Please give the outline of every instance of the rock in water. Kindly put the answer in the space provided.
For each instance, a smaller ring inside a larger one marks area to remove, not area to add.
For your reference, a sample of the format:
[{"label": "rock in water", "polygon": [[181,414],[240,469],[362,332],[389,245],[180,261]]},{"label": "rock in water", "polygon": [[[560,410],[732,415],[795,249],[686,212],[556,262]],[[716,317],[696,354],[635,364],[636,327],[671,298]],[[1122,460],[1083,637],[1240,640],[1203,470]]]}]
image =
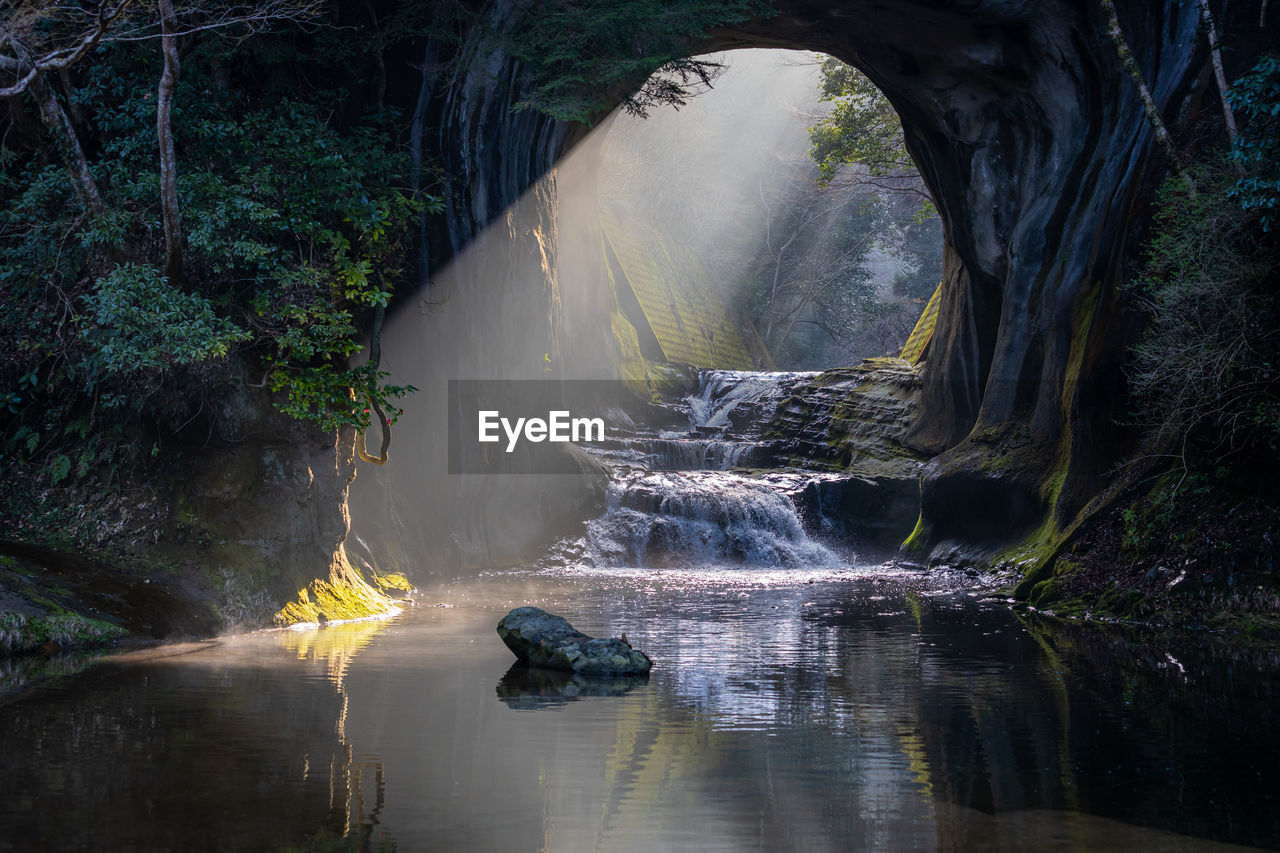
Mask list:
[{"label": "rock in water", "polygon": [[549,614],[537,607],[522,607],[510,611],[498,624],[497,633],[518,658],[532,666],[568,671],[590,676],[629,675],[647,674],[651,667],[651,659],[619,638],[596,639],[577,631],[565,618]]}]

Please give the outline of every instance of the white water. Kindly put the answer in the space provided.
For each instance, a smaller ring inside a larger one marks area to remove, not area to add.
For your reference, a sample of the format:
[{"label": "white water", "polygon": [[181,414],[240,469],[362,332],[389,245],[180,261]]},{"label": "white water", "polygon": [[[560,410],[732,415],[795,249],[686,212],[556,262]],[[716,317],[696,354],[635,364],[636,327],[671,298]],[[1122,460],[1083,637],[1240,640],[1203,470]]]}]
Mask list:
[{"label": "white water", "polygon": [[[616,456],[604,515],[589,522],[583,536],[558,544],[545,562],[552,566],[674,568],[717,566],[811,568],[844,566],[843,559],[807,535],[792,498],[807,478],[766,476],[723,470],[750,463],[761,431],[795,386],[816,373],[765,373],[716,370],[702,373],[698,387],[680,402],[690,415],[688,432],[662,430],[659,437],[640,435],[628,441],[626,449]],[[718,433],[716,438],[698,437],[709,432]]]},{"label": "white water", "polygon": [[787,493],[766,482],[727,472],[713,471],[653,472],[633,471],[619,474],[610,488],[606,514],[588,523],[585,535],[556,549],[557,558],[573,564],[592,567],[696,567],[727,564],[754,567],[838,567],[844,562],[827,548],[809,538]]},{"label": "white water", "polygon": [[701,373],[699,390],[687,398],[691,424],[695,431],[706,430],[724,431],[732,428],[740,432],[751,423],[759,422],[772,417],[778,405],[798,383],[818,375],[818,372],[763,372],[720,370],[708,370]]}]

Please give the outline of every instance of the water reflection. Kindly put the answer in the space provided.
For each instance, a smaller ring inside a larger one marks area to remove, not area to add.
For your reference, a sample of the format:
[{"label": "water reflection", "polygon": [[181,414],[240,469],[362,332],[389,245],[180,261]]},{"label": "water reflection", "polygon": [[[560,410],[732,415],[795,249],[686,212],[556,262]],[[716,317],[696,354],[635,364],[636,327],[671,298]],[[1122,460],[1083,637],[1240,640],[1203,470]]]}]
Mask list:
[{"label": "water reflection", "polygon": [[648,676],[602,676],[588,677],[573,673],[531,667],[517,661],[499,680],[496,690],[498,698],[514,709],[532,710],[562,706],[580,698],[621,696],[640,686],[648,683]]},{"label": "water reflection", "polygon": [[[321,837],[338,838],[370,832],[381,804],[381,767],[355,761],[342,729],[347,701],[340,676],[353,654],[384,626],[366,622],[306,633],[278,632],[127,654],[99,661],[77,678],[45,684],[0,708],[0,774],[4,803],[0,819],[0,850],[105,850],[272,849]],[[366,815],[366,799],[375,799]]]},{"label": "water reflection", "polygon": [[[419,607],[394,621],[232,639],[188,655],[110,662],[0,706],[0,849],[279,849],[342,836],[361,848],[389,833],[403,850],[759,850],[1115,848],[1214,849],[1212,841],[1280,845],[1280,736],[1273,709],[1278,663],[1274,654],[1190,647],[1188,638],[1136,640],[1122,633],[1044,623],[912,575],[735,573],[732,577],[618,572],[587,575],[498,575],[430,593],[444,607]],[[521,603],[540,606],[599,636],[626,634],[656,660],[648,683],[601,682],[519,667],[493,631],[500,616]]]}]

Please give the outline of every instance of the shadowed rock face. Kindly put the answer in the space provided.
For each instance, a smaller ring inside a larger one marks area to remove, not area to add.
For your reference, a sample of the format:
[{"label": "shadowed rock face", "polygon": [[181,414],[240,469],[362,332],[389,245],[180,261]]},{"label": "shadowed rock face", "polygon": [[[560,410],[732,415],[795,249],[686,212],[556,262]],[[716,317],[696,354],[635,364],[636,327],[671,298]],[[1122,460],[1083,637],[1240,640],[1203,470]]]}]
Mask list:
[{"label": "shadowed rock face", "polygon": [[[989,552],[950,520],[974,513],[973,502],[988,505],[988,525],[999,527],[1005,508],[1014,534],[1051,517],[1056,529],[1066,525],[1098,489],[1100,476],[1124,449],[1118,429],[1121,353],[1134,325],[1118,287],[1131,267],[1147,201],[1164,168],[1134,87],[1119,63],[1098,4],[1058,2],[915,2],[832,4],[783,0],[778,17],[717,39],[717,46],[801,47],[826,51],[860,68],[886,93],[901,115],[909,147],[937,201],[947,236],[942,308],[924,372],[921,413],[909,440],[918,449],[939,454],[925,470],[921,546],[932,549],[945,541]],[[1194,6],[1170,2],[1117,2],[1124,29],[1152,92],[1170,122],[1187,112],[1200,66]],[[981,540],[999,541],[984,528]]]}]

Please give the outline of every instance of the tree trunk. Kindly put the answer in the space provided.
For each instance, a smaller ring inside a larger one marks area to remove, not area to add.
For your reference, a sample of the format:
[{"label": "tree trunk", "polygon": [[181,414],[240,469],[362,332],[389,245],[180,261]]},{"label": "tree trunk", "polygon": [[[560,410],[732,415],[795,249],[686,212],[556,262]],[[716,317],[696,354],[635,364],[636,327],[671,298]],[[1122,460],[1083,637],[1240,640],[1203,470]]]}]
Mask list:
[{"label": "tree trunk", "polygon": [[385,97],[387,85],[387,72],[385,58],[385,44],[376,11],[371,0],[365,0],[364,5],[369,17],[372,28],[376,36],[376,45],[371,51],[376,70],[374,83],[375,87],[374,98],[375,111],[380,114],[385,106]]},{"label": "tree trunk", "polygon": [[61,67],[58,71],[59,79],[66,99],[67,111],[77,132],[89,133],[88,119],[82,108],[75,99],[75,87],[69,71]]},{"label": "tree trunk", "polygon": [[[423,155],[422,144],[427,112],[435,85],[435,43],[429,40],[424,50],[420,76],[419,90],[410,128],[411,188],[414,199],[421,199],[422,187]],[[418,216],[418,277],[417,284],[421,288],[429,283],[430,273],[427,234],[427,214],[424,209]]]},{"label": "tree trunk", "polygon": [[1119,21],[1113,0],[1099,0],[1107,19],[1108,32],[1123,66],[1142,100],[1146,117],[1154,129],[1157,141],[1169,160],[1172,167],[1183,179],[1192,198],[1196,198],[1196,188],[1193,180],[1184,167],[1143,74],[1137,62]]},{"label": "tree trunk", "polygon": [[164,58],[164,66],[158,88],[157,105],[157,135],[159,150],[162,218],[164,227],[166,248],[165,273],[172,285],[180,285],[182,278],[182,237],[176,183],[177,164],[171,119],[173,93],[179,79],[180,65],[172,0],[158,0],[162,29],[161,45]]},{"label": "tree trunk", "polygon": [[1224,122],[1230,144],[1235,146],[1238,135],[1238,129],[1228,97],[1229,87],[1226,78],[1215,24],[1208,0],[1200,0],[1201,16],[1206,28],[1206,34],[1209,42],[1212,64],[1224,114]]},{"label": "tree trunk", "polygon": [[105,207],[88,162],[71,120],[43,76],[38,74],[32,79],[29,89],[37,104],[42,121],[51,134],[65,161],[72,184],[91,216],[96,219],[104,215]]}]

